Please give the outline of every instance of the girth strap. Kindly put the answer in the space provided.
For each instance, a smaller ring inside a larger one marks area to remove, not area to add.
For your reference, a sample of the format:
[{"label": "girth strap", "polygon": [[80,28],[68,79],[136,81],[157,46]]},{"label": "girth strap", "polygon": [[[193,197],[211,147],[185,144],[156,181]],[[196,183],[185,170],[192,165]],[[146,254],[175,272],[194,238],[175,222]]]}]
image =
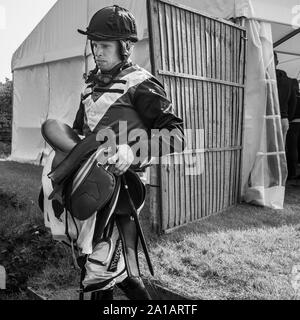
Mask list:
[{"label": "girth strap", "polygon": [[124,188],[127,199],[129,203],[128,214],[116,214],[116,221],[117,225],[123,244],[124,256],[127,268],[128,276],[139,277],[140,275],[137,251],[138,242],[138,238],[140,238],[141,243],[148,265],[151,274],[154,275],[153,267],[150,258],[147,246],[143,232],[140,224],[136,207],[134,203],[128,190],[128,186],[125,175],[121,175],[122,183],[121,188]]},{"label": "girth strap", "polygon": [[122,240],[125,263],[127,268],[128,276],[131,277],[139,277],[140,273],[138,261],[137,246],[138,248],[138,237],[135,222],[131,219],[130,215],[116,215],[116,221],[120,236]]}]

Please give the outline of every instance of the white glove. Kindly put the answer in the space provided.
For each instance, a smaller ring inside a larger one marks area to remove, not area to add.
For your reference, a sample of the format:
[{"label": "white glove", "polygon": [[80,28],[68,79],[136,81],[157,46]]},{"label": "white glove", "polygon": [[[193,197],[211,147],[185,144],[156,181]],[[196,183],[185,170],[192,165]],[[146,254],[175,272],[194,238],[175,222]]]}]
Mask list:
[{"label": "white glove", "polygon": [[117,153],[112,156],[113,157],[108,158],[108,163],[112,165],[113,165],[113,172],[118,176],[123,174],[127,171],[134,160],[134,155],[131,149],[127,144],[122,144],[124,145],[119,145],[118,148]]}]

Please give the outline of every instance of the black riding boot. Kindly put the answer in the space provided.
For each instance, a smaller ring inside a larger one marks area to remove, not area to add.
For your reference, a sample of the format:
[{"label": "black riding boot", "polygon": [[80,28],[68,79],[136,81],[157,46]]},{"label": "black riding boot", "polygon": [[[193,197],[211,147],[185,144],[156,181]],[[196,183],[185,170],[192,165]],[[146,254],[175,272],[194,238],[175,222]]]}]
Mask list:
[{"label": "black riding boot", "polygon": [[129,215],[116,215],[116,220],[119,232],[122,240],[124,257],[128,276],[125,280],[118,284],[118,286],[126,295],[130,300],[151,300],[151,298],[145,287],[140,275],[138,260],[137,248],[138,244],[138,237],[137,232],[136,225]]},{"label": "black riding boot", "polygon": [[127,277],[126,279],[117,285],[125,294],[130,300],[152,300],[152,299],[147,290],[141,278],[139,277]]},{"label": "black riding boot", "polygon": [[92,293],[91,300],[113,300],[113,294],[114,288],[112,288],[110,289],[97,291]]}]

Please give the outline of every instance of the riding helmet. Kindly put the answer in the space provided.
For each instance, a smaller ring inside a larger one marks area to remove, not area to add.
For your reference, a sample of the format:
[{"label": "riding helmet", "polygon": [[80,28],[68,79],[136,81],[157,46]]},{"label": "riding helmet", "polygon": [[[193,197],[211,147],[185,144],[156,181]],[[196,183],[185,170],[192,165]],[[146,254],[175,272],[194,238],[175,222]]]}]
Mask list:
[{"label": "riding helmet", "polygon": [[78,29],[78,32],[82,34],[87,35],[89,40],[99,41],[130,40],[134,42],[138,41],[137,34],[137,30],[135,20],[133,16],[127,9],[115,5],[104,8],[95,13],[90,22],[89,25],[85,31]]}]

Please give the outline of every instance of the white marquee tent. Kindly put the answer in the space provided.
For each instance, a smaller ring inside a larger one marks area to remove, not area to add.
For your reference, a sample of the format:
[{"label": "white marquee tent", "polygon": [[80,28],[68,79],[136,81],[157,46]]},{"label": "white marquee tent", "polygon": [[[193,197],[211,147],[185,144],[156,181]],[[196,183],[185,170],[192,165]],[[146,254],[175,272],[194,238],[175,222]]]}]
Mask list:
[{"label": "white marquee tent", "polygon": [[[52,8],[12,56],[12,66],[14,87],[13,108],[13,135],[11,160],[39,163],[43,154],[48,152],[40,133],[41,124],[48,118],[58,118],[71,125],[79,105],[80,93],[85,85],[81,75],[88,70],[91,60],[89,56],[89,46],[84,36],[77,33],[78,28],[85,29],[92,15],[99,9],[107,5],[118,4],[129,9],[136,18],[140,41],[136,45],[133,61],[150,70],[147,23],[146,0],[58,0]],[[276,84],[272,55],[274,41],[279,54],[280,68],[286,70],[289,76],[300,79],[300,36],[297,32],[297,25],[300,21],[300,1],[294,0],[281,1],[275,0],[177,0],[182,4],[196,9],[215,17],[227,19],[245,16],[248,35],[248,62],[247,67],[242,184],[242,193],[246,201],[282,209],[284,197],[284,182],[286,174],[286,166],[278,113],[279,109],[276,93],[269,102],[270,95],[276,86],[269,86],[270,83]],[[277,122],[271,139],[267,134],[266,123],[268,119]],[[274,155],[278,161],[274,165],[268,155]],[[267,111],[268,103],[274,109],[271,113]],[[275,144],[275,150],[270,150],[270,145]]]}]

